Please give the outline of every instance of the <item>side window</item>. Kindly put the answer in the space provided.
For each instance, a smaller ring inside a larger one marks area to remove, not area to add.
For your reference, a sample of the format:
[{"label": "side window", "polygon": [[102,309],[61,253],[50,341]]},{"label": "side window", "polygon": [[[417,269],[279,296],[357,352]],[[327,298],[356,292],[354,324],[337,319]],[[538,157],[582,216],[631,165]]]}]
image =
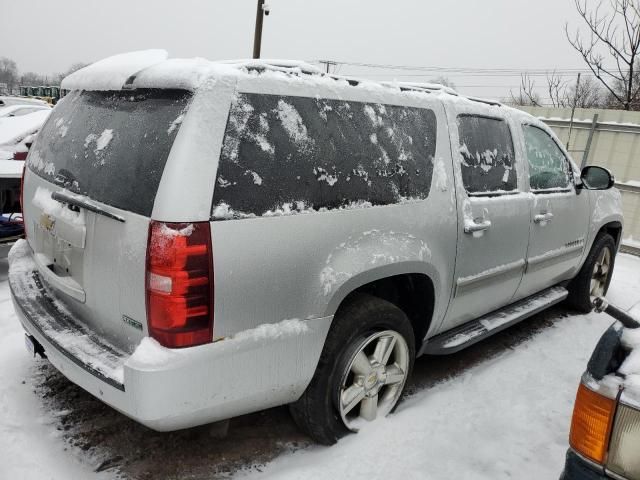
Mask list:
[{"label": "side window", "polygon": [[425,199],[428,195],[432,179],[436,142],[436,118],[434,112],[428,109],[336,100],[257,94],[238,94],[232,105],[225,134],[214,191],[212,215],[214,219],[240,218],[246,216],[304,212],[314,210],[399,203],[407,199]]},{"label": "side window", "polygon": [[469,194],[490,193],[497,193],[513,191],[517,188],[514,148],[510,131],[505,121],[486,117],[470,115],[460,115],[457,120],[460,140],[461,166],[463,183],[466,190]]},{"label": "side window", "polygon": [[559,189],[565,189],[569,187],[571,178],[570,173],[569,162],[565,156],[551,136],[543,130],[537,127],[529,125],[523,125],[526,150],[529,166],[529,172],[530,186],[532,190]]}]

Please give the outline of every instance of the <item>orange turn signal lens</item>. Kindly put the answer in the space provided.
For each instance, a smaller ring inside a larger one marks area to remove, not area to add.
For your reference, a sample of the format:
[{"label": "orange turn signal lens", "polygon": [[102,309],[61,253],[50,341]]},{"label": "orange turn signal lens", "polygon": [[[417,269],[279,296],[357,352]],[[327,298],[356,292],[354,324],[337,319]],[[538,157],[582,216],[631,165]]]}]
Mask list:
[{"label": "orange turn signal lens", "polygon": [[578,453],[599,464],[604,464],[608,446],[615,410],[616,402],[591,390],[584,385],[580,384],[577,394],[573,415],[570,434],[570,445]]}]

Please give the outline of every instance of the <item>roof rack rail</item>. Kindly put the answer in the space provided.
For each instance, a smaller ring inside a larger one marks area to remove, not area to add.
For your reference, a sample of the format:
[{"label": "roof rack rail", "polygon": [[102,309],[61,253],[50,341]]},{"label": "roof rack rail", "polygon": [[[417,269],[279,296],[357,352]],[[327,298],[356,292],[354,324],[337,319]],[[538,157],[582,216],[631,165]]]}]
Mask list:
[{"label": "roof rack rail", "polygon": [[262,71],[266,70],[281,71],[288,73],[299,74],[299,73],[311,75],[326,75],[323,71],[315,66],[306,62],[301,61],[270,59],[240,59],[236,60],[220,61],[216,63],[232,66],[248,70]]},{"label": "roof rack rail", "polygon": [[319,68],[307,62],[291,60],[267,59],[240,59],[236,60],[218,61],[217,63],[231,66],[249,71],[277,71],[294,75],[318,75],[338,81],[346,81],[351,86],[358,86],[361,82],[370,81],[387,87],[398,88],[402,91],[431,92],[439,92],[494,106],[504,106],[501,102],[477,97],[460,95],[455,89],[442,84],[423,82],[406,82],[388,81],[378,82],[350,76],[331,74],[325,72]]},{"label": "roof rack rail", "polygon": [[468,96],[464,97],[471,101],[477,102],[494,106],[504,106],[504,104],[498,101],[476,97],[470,96]]},{"label": "roof rack rail", "polygon": [[456,96],[459,96],[458,92],[451,88],[441,84],[421,82],[398,82],[388,81],[386,82],[381,82],[382,84],[387,86],[398,87],[404,91],[410,90],[415,91],[424,91],[431,92],[436,91],[445,93]]}]

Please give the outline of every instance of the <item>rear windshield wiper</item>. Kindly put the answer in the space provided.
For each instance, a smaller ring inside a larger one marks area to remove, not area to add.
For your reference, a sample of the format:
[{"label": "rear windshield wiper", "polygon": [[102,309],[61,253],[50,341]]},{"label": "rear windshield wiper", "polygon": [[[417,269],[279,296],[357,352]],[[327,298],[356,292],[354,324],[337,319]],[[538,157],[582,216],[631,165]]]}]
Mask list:
[{"label": "rear windshield wiper", "polygon": [[125,219],[118,215],[112,213],[106,210],[101,207],[80,198],[78,196],[66,194],[61,192],[54,192],[50,195],[53,200],[73,206],[82,208],[100,215],[102,215],[120,222],[124,223]]}]

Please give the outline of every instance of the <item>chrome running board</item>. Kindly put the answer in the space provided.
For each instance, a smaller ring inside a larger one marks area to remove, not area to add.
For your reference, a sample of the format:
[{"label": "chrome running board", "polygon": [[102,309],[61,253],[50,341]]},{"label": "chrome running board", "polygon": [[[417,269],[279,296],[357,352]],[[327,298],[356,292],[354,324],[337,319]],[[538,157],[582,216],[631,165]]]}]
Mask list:
[{"label": "chrome running board", "polygon": [[421,353],[436,355],[443,355],[457,352],[478,342],[525,319],[538,313],[547,308],[564,300],[568,295],[567,289],[563,287],[553,287],[537,294],[514,303],[495,311],[431,338],[427,342]]}]

